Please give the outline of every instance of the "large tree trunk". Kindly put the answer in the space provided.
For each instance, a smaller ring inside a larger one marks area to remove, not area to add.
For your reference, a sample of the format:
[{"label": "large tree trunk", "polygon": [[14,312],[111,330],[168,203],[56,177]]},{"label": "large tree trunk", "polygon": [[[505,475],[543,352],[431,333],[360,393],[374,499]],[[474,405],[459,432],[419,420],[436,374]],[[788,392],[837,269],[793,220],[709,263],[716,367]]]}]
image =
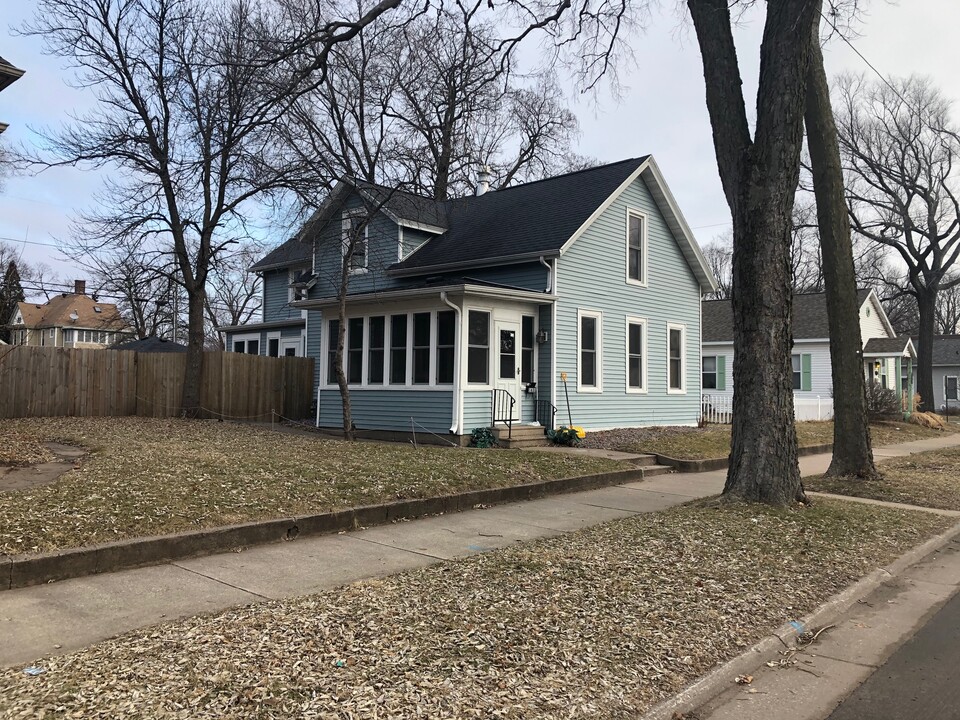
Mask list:
[{"label": "large tree trunk", "polygon": [[346,283],[344,282],[341,292],[338,305],[338,335],[336,339],[337,347],[335,358],[335,368],[342,406],[342,423],[344,438],[349,441],[354,440],[351,397],[344,365],[344,358],[346,331]]},{"label": "large tree trunk", "polygon": [[197,288],[188,289],[188,345],[181,403],[181,411],[185,417],[199,417],[201,410],[200,406],[204,340],[204,309],[206,297],[205,288],[201,285]]},{"label": "large tree trunk", "polygon": [[861,351],[862,346],[852,245],[838,141],[821,49],[816,35],[813,42],[807,82],[805,119],[817,210],[823,273],[828,311],[834,411],[834,450],[827,476],[853,476],[868,479],[879,477],[873,459],[866,404],[865,384]]},{"label": "large tree trunk", "polygon": [[936,399],[934,393],[932,363],[932,353],[936,319],[936,309],[937,289],[924,288],[922,292],[918,292],[917,299],[919,314],[919,338],[918,349],[917,391],[921,398],[920,411],[936,412]]},{"label": "large tree trunk", "polygon": [[755,137],[750,138],[727,0],[688,0],[703,60],[707,102],[720,176],[733,219],[734,408],[730,466],[724,491],[724,497],[784,505],[805,498],[800,480],[793,410],[790,259],[792,210],[798,181],[807,67],[820,9],[820,0],[780,0],[768,2],[762,47]]}]

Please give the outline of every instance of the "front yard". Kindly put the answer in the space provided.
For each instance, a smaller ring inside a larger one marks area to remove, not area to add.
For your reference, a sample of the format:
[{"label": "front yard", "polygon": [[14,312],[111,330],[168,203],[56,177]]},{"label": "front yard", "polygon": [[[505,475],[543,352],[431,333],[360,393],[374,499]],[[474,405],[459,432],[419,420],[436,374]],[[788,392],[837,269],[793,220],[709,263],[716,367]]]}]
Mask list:
[{"label": "front yard", "polygon": [[850,479],[811,478],[804,481],[805,487],[810,490],[950,510],[960,511],[960,448],[952,448],[886,460],[879,467],[883,477],[879,480],[861,481]]},{"label": "front yard", "polygon": [[0,689],[5,717],[216,718],[602,718],[612,720],[631,718],[788,621],[799,618],[848,584],[952,523],[942,516],[825,500],[809,508],[778,510],[755,506],[722,507],[688,506],[608,523],[586,530],[295,599],[245,607],[138,631],[67,656],[37,660],[44,674],[30,678],[20,666],[0,672]]},{"label": "front yard", "polygon": [[[728,457],[730,450],[731,425],[709,425],[703,428],[687,427],[658,427],[621,429],[590,433],[580,446],[621,451],[658,454],[677,459],[697,460]],[[871,426],[871,434],[874,445],[879,446],[927,438],[939,435],[944,431],[931,430],[905,422],[901,423],[879,423]],[[820,445],[833,442],[833,422],[798,422],[796,426],[800,447]],[[954,432],[953,425],[946,432]]]},{"label": "front yard", "polygon": [[167,420],[127,417],[123,418],[37,418],[0,421],[0,445],[7,453],[0,461],[13,464],[43,460],[42,441],[56,441],[88,448],[92,453],[52,485],[21,491],[0,493],[0,555],[42,552],[130,538],[224,525],[257,519],[295,516],[407,498],[419,498],[621,469],[619,464],[608,460],[535,452],[457,449],[362,442],[350,443],[305,435],[283,434],[259,427],[214,421]]}]

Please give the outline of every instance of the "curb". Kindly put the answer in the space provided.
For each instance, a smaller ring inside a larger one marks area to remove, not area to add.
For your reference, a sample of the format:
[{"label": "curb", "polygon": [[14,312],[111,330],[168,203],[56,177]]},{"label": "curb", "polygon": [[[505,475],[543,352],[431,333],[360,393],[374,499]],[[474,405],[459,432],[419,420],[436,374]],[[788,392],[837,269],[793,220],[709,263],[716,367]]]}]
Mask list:
[{"label": "curb", "polygon": [[[673,466],[678,473],[694,473],[726,469],[729,465],[729,457],[694,460],[672,458],[667,456],[656,454],[657,464]],[[798,447],[798,457],[833,452],[833,442],[823,444]]]},{"label": "curb", "polygon": [[[798,630],[793,624],[787,623],[749,648],[740,655],[716,667],[672,697],[656,705],[640,716],[639,720],[667,720],[694,711],[730,688],[732,679],[740,675],[752,673],[776,656],[786,643],[798,635]],[[805,628],[830,623],[855,604],[858,599],[878,588],[883,582],[902,573],[934,551],[938,550],[960,534],[960,521],[951,528],[903,554],[884,567],[876,569],[825,602],[808,615],[800,619],[799,624]]]},{"label": "curb", "polygon": [[605,487],[644,479],[642,467],[583,476],[549,480],[499,488],[490,488],[428,498],[404,500],[298,517],[277,518],[174,534],[133,539],[42,554],[0,556],[0,591],[47,583],[55,581],[157,564],[233,550],[238,548],[293,540],[298,537],[333,533],[395,522],[401,520],[468,510],[479,504],[490,505],[517,502],[553,495]]}]

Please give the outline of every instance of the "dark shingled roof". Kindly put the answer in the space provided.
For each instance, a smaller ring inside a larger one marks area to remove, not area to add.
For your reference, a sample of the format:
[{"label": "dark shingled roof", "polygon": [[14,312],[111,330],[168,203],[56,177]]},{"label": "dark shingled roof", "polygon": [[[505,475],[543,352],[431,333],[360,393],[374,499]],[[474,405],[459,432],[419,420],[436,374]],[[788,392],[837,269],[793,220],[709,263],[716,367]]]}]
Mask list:
[{"label": "dark shingled roof", "polygon": [[446,201],[445,208],[447,232],[430,240],[406,260],[395,265],[391,269],[403,270],[475,262],[536,253],[555,253],[618,187],[646,160],[647,156],[587,169],[473,196]]},{"label": "dark shingled roof", "polygon": [[867,342],[863,350],[864,354],[895,354],[899,355],[903,353],[909,340],[907,337],[896,337],[892,338],[870,338]]},{"label": "dark shingled roof", "polygon": [[[793,339],[820,339],[829,337],[829,328],[825,293],[795,294],[793,300]],[[702,303],[702,342],[733,342],[733,327],[732,300],[710,300]],[[862,306],[870,293],[868,289],[858,290],[858,306]]]},{"label": "dark shingled roof", "polygon": [[375,206],[381,206],[399,219],[442,228],[447,228],[446,203],[400,190],[392,189],[362,181],[355,181],[356,187],[363,191]]},{"label": "dark shingled roof", "polygon": [[[933,354],[932,364],[936,366],[960,366],[960,335],[938,335],[934,337],[932,356]],[[919,348],[919,337],[913,335],[912,340],[915,347]]]},{"label": "dark shingled roof", "polygon": [[129,351],[146,352],[184,353],[188,351],[186,346],[166,339],[155,337],[148,337],[141,339],[128,341],[111,346],[107,349]]},{"label": "dark shingled roof", "polygon": [[0,90],[4,89],[21,77],[24,73],[24,71],[15,67],[1,56],[0,58]]},{"label": "dark shingled roof", "polygon": [[298,236],[288,240],[276,248],[248,269],[252,272],[277,267],[283,267],[311,262],[312,242]]}]

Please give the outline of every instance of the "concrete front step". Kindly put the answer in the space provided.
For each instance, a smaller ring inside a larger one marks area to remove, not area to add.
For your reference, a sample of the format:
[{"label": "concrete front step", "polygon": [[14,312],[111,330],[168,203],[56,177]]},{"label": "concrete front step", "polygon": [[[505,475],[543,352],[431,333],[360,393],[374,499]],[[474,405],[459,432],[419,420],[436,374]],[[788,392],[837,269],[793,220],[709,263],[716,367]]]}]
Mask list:
[{"label": "concrete front step", "polygon": [[656,465],[645,465],[640,468],[642,471],[644,478],[675,472],[673,466]]},{"label": "concrete front step", "polygon": [[515,436],[510,441],[505,437],[497,443],[502,447],[508,449],[522,449],[548,446],[551,442],[544,437],[534,438],[525,438],[519,439]]},{"label": "concrete front step", "polygon": [[494,432],[500,442],[508,440],[545,439],[545,428],[541,426],[522,425],[516,424],[512,427],[512,431],[505,426],[494,426]]}]

